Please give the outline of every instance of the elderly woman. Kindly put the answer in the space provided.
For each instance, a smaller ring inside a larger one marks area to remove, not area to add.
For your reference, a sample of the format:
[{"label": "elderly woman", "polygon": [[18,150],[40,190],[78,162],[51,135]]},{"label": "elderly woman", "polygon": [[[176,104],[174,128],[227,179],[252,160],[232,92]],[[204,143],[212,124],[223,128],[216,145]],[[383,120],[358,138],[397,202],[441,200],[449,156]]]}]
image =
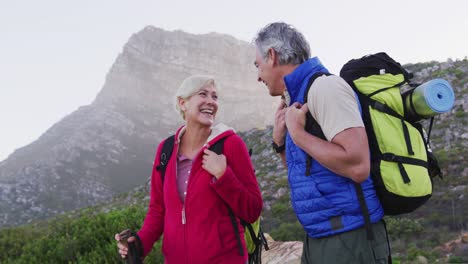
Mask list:
[{"label": "elderly woman", "polygon": [[[164,141],[159,144],[155,160],[151,183],[151,190],[149,208],[141,230],[137,234],[137,240],[133,236],[129,239],[142,247],[143,257],[148,254],[157,240],[163,235],[162,251],[167,264],[188,263],[247,263],[248,254],[240,255],[237,236],[243,237],[244,231],[239,219],[253,223],[260,215],[262,208],[262,198],[251,161],[245,144],[239,136],[230,128],[223,124],[213,125],[218,109],[218,92],[214,79],[208,76],[196,75],[184,80],[175,97],[175,107],[186,123],[176,131],[172,153],[163,180],[157,168]],[[208,148],[220,140],[224,140],[223,153],[219,155]],[[128,249],[125,243],[118,242],[119,252],[123,258],[127,256]],[[229,207],[236,217],[237,232],[234,228],[230,218]],[[245,242],[241,239],[243,252],[247,252]],[[122,238],[117,234],[114,239],[119,240]]]}]

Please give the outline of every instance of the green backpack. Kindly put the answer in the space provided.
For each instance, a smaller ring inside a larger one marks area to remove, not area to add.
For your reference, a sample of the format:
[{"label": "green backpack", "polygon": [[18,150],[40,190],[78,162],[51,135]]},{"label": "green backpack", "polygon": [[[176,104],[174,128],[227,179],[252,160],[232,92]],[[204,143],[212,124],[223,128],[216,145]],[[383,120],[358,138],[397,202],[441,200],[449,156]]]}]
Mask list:
[{"label": "green backpack", "polygon": [[429,149],[429,137],[433,122],[433,117],[430,123],[429,131],[426,138],[421,124],[408,118],[408,110],[404,106],[404,98],[406,94],[401,90],[402,85],[417,86],[409,80],[413,77],[401,65],[383,52],[348,61],[341,69],[340,76],[349,83],[358,96],[362,110],[362,115],[368,138],[371,154],[371,175],[378,195],[386,215],[394,215],[412,212],[426,202],[432,196],[432,177],[442,176],[436,158]]},{"label": "green backpack", "polygon": [[[267,251],[269,248],[266,239],[261,229],[260,222],[260,218],[253,223],[249,223],[241,219],[239,219],[245,230],[244,235],[248,253],[249,264],[261,264],[261,252],[263,246]],[[174,141],[174,134],[165,140],[160,155],[160,164],[155,168],[161,172],[162,183],[164,181],[166,168],[173,151]],[[244,253],[238,228],[236,218],[231,208],[228,206],[230,217],[236,237],[240,255],[244,257]],[[211,150],[219,155],[223,153],[224,142],[225,138],[223,138],[211,146],[210,149]],[[251,150],[249,150],[249,155],[251,155]]]}]

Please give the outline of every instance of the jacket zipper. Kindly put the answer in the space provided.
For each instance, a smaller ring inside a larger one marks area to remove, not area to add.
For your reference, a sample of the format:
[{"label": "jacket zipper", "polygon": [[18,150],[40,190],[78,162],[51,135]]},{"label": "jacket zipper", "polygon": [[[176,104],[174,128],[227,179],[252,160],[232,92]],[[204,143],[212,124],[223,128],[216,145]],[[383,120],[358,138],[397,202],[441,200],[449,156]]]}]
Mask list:
[{"label": "jacket zipper", "polygon": [[[181,221],[184,226],[186,224],[185,209],[185,202],[182,202],[183,205],[181,215]],[[176,178],[178,177],[177,172],[178,168],[177,161],[176,163]],[[177,144],[177,154],[179,151],[179,144]]]},{"label": "jacket zipper", "polygon": [[[186,221],[185,204],[185,200],[183,203],[181,200],[182,204],[181,221],[181,222],[183,226],[183,237],[185,252],[187,252],[187,248],[186,233]],[[188,254],[185,254],[185,263],[189,264],[188,259]],[[179,151],[179,144],[177,144],[177,154]],[[178,175],[177,174],[177,161],[176,164],[176,179]]]},{"label": "jacket zipper", "polygon": [[184,203],[182,210],[182,224],[185,225],[186,223],[185,209],[185,205]]}]

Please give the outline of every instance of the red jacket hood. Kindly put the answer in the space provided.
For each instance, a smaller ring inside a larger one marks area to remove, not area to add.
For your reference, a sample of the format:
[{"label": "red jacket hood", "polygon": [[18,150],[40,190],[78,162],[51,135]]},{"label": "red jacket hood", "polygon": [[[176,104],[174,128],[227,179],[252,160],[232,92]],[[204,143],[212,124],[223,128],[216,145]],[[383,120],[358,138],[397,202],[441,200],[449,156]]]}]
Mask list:
[{"label": "red jacket hood", "polygon": [[[205,144],[209,147],[221,139],[229,136],[235,134],[235,133],[234,129],[222,123],[220,123],[212,127],[212,131]],[[183,125],[177,131],[175,135],[176,140],[176,144],[180,144],[180,139],[184,132],[187,126]]]}]

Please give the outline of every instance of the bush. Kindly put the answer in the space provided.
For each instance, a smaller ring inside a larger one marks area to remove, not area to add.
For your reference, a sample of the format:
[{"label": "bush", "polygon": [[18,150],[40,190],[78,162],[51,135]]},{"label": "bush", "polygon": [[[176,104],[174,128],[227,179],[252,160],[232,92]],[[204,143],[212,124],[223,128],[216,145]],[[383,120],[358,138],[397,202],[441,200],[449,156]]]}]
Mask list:
[{"label": "bush", "polygon": [[450,256],[448,260],[448,263],[465,263],[462,257],[456,256]]},{"label": "bush", "polygon": [[[118,263],[123,262],[118,254],[114,234],[124,229],[129,228],[135,230],[139,229],[147,210],[142,206],[132,206],[127,208],[115,210],[107,213],[94,213],[93,209],[86,209],[75,215],[65,215],[57,217],[46,223],[40,223],[14,228],[0,230],[0,263],[26,263],[30,264],[39,263]],[[146,263],[163,263],[163,258],[160,252],[160,243],[156,243],[151,254],[146,257]]]},{"label": "bush", "polygon": [[385,221],[386,221],[387,225],[388,233],[390,237],[396,237],[409,236],[409,235],[413,236],[418,234],[422,232],[423,231],[423,227],[422,226],[418,221],[407,218],[390,217],[386,217]]},{"label": "bush", "polygon": [[296,221],[292,223],[287,222],[283,223],[281,223],[279,227],[271,231],[270,234],[274,240],[279,241],[300,241],[304,240],[305,232],[302,227],[298,221]]}]

